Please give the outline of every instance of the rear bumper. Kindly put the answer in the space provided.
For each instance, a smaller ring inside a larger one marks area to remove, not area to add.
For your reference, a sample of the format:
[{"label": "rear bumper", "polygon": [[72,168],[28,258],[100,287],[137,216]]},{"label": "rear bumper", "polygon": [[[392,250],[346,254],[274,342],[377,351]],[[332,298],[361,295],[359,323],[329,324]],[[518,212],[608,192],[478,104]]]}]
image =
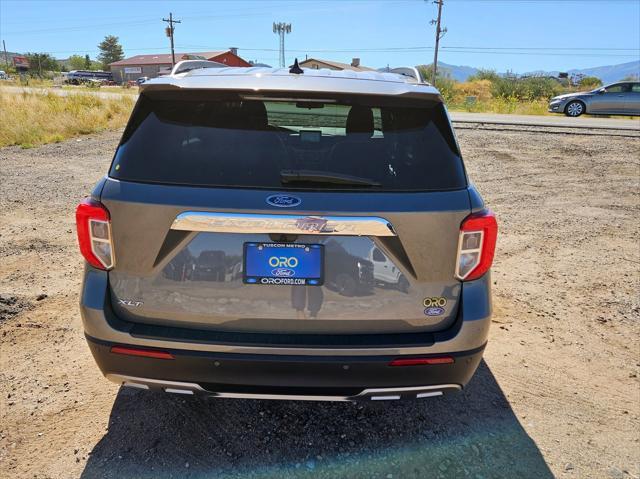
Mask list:
[{"label": "rear bumper", "polygon": [[[199,393],[222,397],[258,397],[294,399],[352,400],[388,396],[393,399],[439,395],[461,388],[467,383],[477,368],[487,341],[491,315],[491,279],[489,274],[475,281],[463,283],[458,318],[449,329],[435,333],[356,335],[351,339],[340,336],[307,335],[301,342],[298,336],[244,334],[235,336],[200,331],[142,325],[121,320],[113,313],[108,292],[108,278],[105,272],[86,267],[80,306],[86,336],[91,350],[103,374],[115,382],[146,388],[193,394]],[[392,367],[388,362],[401,357],[428,357],[432,355],[449,355],[456,360],[451,364]],[[109,351],[113,345],[157,349],[170,352],[175,358],[170,360],[114,354]]]},{"label": "rear bumper", "polygon": [[169,350],[174,359],[160,359],[128,356],[111,352],[112,344],[87,337],[88,344],[97,363],[105,376],[116,383],[144,389],[155,389],[178,394],[203,394],[217,397],[341,401],[418,398],[437,396],[458,390],[469,381],[479,364],[484,347],[471,351],[452,354],[453,364],[443,364],[396,367],[388,364],[398,356],[339,356],[335,357],[256,355]]}]

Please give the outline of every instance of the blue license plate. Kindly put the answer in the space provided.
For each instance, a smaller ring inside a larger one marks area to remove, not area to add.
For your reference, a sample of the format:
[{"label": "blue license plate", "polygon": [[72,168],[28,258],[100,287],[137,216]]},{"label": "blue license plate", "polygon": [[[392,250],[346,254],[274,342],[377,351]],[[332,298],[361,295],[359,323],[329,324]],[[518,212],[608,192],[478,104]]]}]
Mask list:
[{"label": "blue license plate", "polygon": [[323,245],[313,244],[279,243],[244,243],[244,252],[243,282],[247,284],[278,285],[307,285],[318,286],[323,284]]}]

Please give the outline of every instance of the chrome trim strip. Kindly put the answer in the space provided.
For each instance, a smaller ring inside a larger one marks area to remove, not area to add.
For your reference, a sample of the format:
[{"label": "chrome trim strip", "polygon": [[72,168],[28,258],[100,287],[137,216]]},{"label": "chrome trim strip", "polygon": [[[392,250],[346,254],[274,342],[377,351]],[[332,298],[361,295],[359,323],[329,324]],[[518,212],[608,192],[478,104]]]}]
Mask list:
[{"label": "chrome trim strip", "polygon": [[417,393],[417,398],[443,395],[446,390],[460,390],[461,386],[457,384],[449,384],[395,388],[374,388],[366,389],[355,396],[292,395],[246,393],[218,392],[205,390],[198,383],[182,382],[143,378],[114,374],[107,374],[106,379],[121,385],[139,388],[148,389],[152,387],[162,389],[166,392],[184,394],[204,393],[219,398],[252,399],[287,400],[318,401],[352,401],[356,399],[370,397],[371,400],[397,400],[401,398],[402,393]]},{"label": "chrome trim strip", "polygon": [[255,399],[282,400],[318,401],[340,402],[349,401],[349,397],[335,396],[300,395],[287,395],[265,394],[235,393],[228,393],[213,393],[213,396],[217,398]]},{"label": "chrome trim strip", "polygon": [[131,382],[136,385],[135,387],[146,386],[146,388],[153,387],[165,389],[173,389],[171,388],[194,391],[207,392],[201,387],[195,383],[181,382],[144,378],[115,374],[108,374],[104,376],[109,380],[118,384],[129,386]]},{"label": "chrome trim strip", "polygon": [[363,390],[357,397],[360,397],[375,394],[402,393],[413,393],[411,392],[419,393],[423,391],[443,390],[448,389],[453,389],[460,390],[461,386],[457,384],[440,384],[442,385],[422,386],[409,387],[393,388],[372,388]]},{"label": "chrome trim strip", "polygon": [[187,389],[167,388],[163,390],[168,393],[180,394],[189,395],[193,395],[194,391]]},{"label": "chrome trim strip", "polygon": [[178,215],[171,226],[172,230],[222,233],[266,233],[289,234],[367,236],[397,236],[392,226],[386,219],[378,217],[333,216],[252,214],[225,213],[187,211]]},{"label": "chrome trim strip", "polygon": [[434,391],[430,392],[420,393],[416,395],[416,398],[420,399],[423,398],[431,397],[442,396],[444,392],[440,391]]},{"label": "chrome trim strip", "polygon": [[122,383],[125,386],[140,389],[148,390],[149,388],[149,386],[145,384],[141,384],[132,382],[128,382],[126,381]]}]

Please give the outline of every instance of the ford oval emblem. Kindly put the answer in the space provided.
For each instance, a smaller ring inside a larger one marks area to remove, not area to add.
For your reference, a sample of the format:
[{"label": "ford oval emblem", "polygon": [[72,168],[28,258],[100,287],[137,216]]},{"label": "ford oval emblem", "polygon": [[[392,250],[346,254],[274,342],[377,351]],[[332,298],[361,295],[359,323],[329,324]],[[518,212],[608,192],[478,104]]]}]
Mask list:
[{"label": "ford oval emblem", "polygon": [[297,197],[288,195],[272,195],[266,198],[267,204],[277,207],[281,207],[286,208],[298,206],[302,203],[301,199]]},{"label": "ford oval emblem", "polygon": [[295,276],[295,272],[291,269],[285,268],[277,268],[272,270],[272,275],[278,277],[290,277]]}]

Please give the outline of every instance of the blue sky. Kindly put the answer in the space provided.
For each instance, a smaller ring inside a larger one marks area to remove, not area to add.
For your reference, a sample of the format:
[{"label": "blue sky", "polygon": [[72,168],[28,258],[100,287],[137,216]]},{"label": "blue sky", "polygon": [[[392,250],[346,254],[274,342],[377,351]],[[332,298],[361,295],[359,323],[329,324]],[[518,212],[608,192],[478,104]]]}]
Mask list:
[{"label": "blue sky", "polygon": [[[308,56],[348,62],[353,57],[360,57],[363,65],[374,67],[430,63],[433,57],[434,27],[428,22],[436,16],[436,7],[431,1],[413,0],[381,1],[354,0],[272,1],[117,1],[56,1],[0,0],[0,34],[9,51],[49,52],[59,59],[75,53],[97,55],[96,45],[108,34],[118,35],[127,56],[145,53],[170,52],[162,20],[170,11],[183,22],[176,26],[176,43],[178,52],[193,52],[240,47],[239,54],[249,60],[256,60],[276,66],[278,61],[278,38],[272,31],[272,21],[292,22],[292,33],[286,37],[287,61]],[[447,63],[521,72],[536,70],[563,70],[628,62],[640,59],[640,0],[444,0],[443,24],[448,30],[442,41],[440,60]]]}]

